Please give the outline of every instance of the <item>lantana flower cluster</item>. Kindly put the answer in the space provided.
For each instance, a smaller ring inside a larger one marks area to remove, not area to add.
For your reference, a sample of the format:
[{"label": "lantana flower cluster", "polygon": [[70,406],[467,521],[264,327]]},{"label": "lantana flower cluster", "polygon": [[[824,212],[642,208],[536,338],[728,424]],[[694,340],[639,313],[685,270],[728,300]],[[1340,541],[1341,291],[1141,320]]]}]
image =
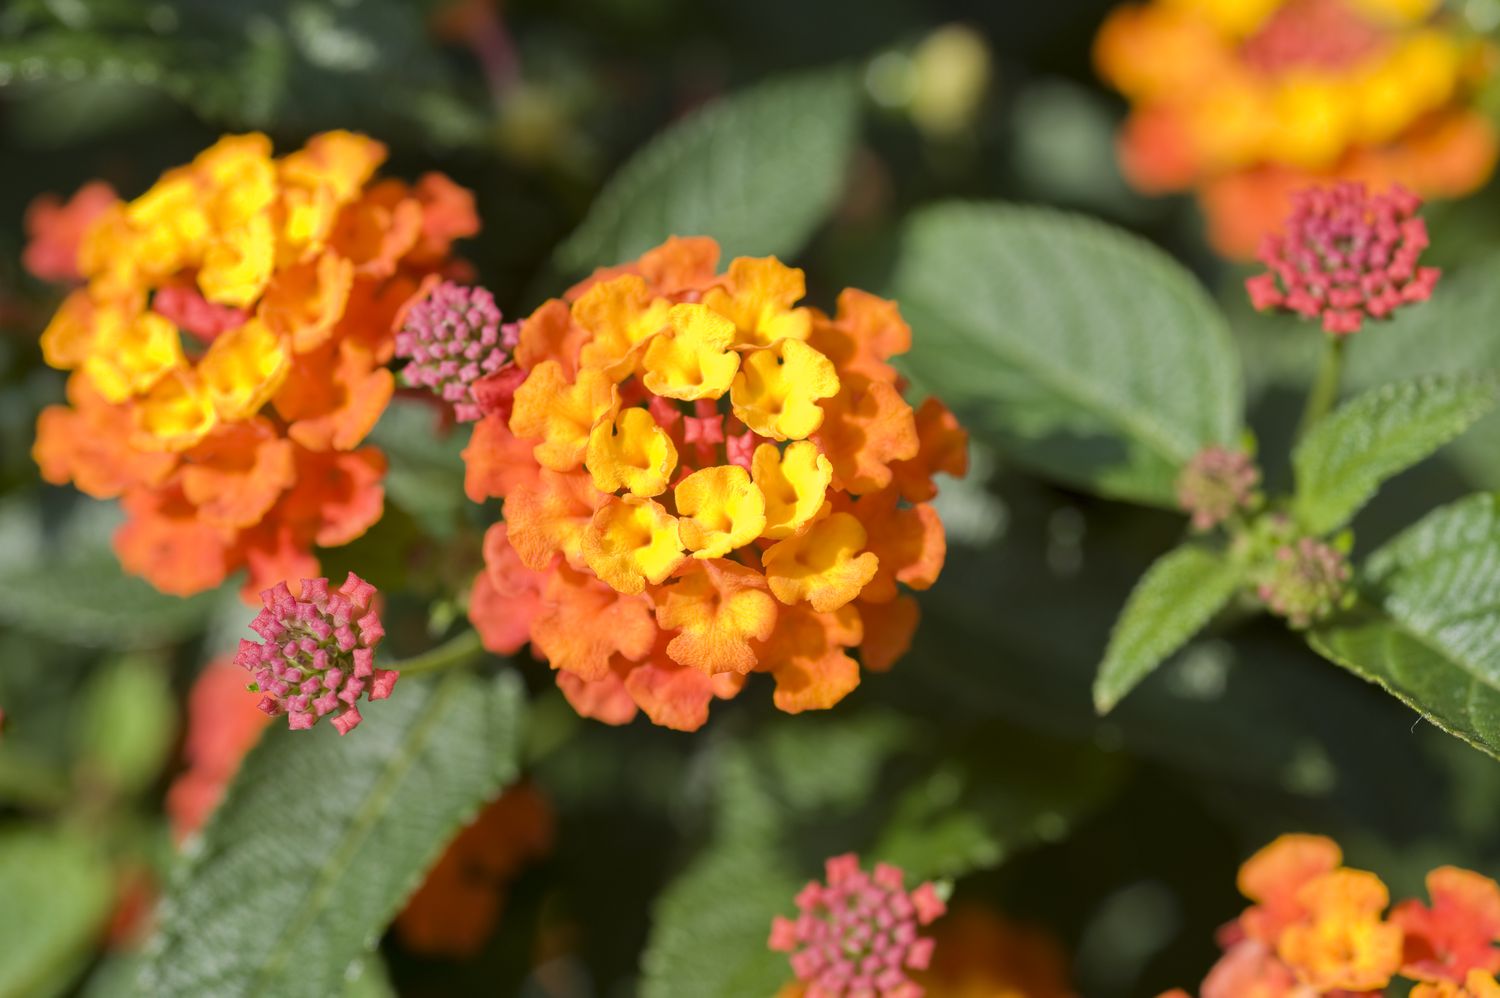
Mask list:
[{"label": "lantana flower cluster", "polygon": [[102,198],[93,186],[77,204],[48,213],[57,231],[39,233],[33,258],[53,276],[65,276],[69,239],[83,233],[72,252],[81,285],[68,296],[41,337],[46,361],[68,372],[67,405],[49,407],[40,417],[34,454],[45,478],[101,498],[121,497],[127,517],[114,542],[123,566],[166,592],[184,595],[213,587],[241,565],[249,568],[247,595],[280,578],[317,575],[314,547],[342,546],[362,533],[382,515],[384,455],[361,444],[392,396],[394,327],[407,302],[452,265],[451,243],[478,231],[472,196],[438,173],[412,184],[374,177],[386,149],[372,138],[333,131],[278,159],[264,134],[228,136],[130,202]]},{"label": "lantana flower cluster", "polygon": [[[1246,995],[1381,995],[1402,976],[1416,982],[1411,998],[1496,998],[1500,991],[1494,975],[1500,971],[1500,885],[1480,874],[1448,865],[1432,870],[1425,878],[1430,903],[1413,898],[1391,907],[1387,886],[1373,873],[1344,866],[1338,844],[1322,836],[1284,835],[1252,856],[1239,870],[1238,888],[1253,904],[1217,933],[1224,954],[1201,984],[1201,998],[1241,998]],[[1162,998],[1186,998],[1186,991],[1173,991]]]},{"label": "lantana flower cluster", "polygon": [[790,712],[830,707],[858,685],[861,667],[884,671],[907,649],[918,608],[899,588],[926,589],[937,579],[946,551],[943,527],[932,505],[935,472],[966,472],[966,437],[949,411],[933,398],[912,410],[889,360],[909,348],[910,332],[895,304],[854,289],[842,292],[834,316],[803,304],[804,274],[771,258],[740,258],[718,273],[718,246],[706,238],[673,239],[633,263],[599,273],[524,319],[510,365],[474,384],[474,396],[486,410],[465,453],[470,498],[504,498],[504,519],[485,536],[485,567],[473,586],[470,615],[490,650],[511,654],[527,643],[556,670],[558,684],[580,714],[622,724],[642,709],[657,724],[687,730],[703,725],[712,698],[734,696],[752,671],[774,676],[776,706]]},{"label": "lantana flower cluster", "polygon": [[945,913],[946,905],[930,881],[908,891],[902,869],[880,862],[870,874],[860,869],[857,857],[852,852],[826,860],[826,882],[811,881],[796,896],[797,918],[775,917],[768,942],[773,951],[788,953],[792,972],[804,985],[806,998],[840,998],[858,996],[877,998],[921,998],[925,990],[911,978],[910,972],[925,970],[932,959],[934,942],[919,931]]},{"label": "lantana flower cluster", "polygon": [[1254,252],[1268,220],[1283,216],[1290,192],[1329,179],[1357,180],[1380,186],[1398,182],[1425,196],[1458,197],[1480,188],[1493,171],[1497,150],[1496,128],[1477,106],[1478,91],[1492,71],[1493,49],[1441,15],[1439,0],[1210,0],[1151,0],[1121,5],[1107,19],[1096,40],[1095,59],[1100,75],[1129,99],[1132,106],[1119,140],[1121,167],[1134,186],[1150,194],[1195,189],[1208,217],[1210,238],[1221,252],[1244,259]]}]

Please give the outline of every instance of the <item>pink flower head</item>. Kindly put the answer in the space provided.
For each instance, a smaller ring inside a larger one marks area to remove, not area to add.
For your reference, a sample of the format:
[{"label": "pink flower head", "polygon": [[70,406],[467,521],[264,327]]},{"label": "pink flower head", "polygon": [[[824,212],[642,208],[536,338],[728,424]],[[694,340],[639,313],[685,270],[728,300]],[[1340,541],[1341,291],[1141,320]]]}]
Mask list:
[{"label": "pink flower head", "polygon": [[483,413],[474,393],[474,383],[505,368],[519,337],[519,324],[501,324],[502,317],[490,292],[483,287],[463,287],[447,280],[437,284],[425,298],[410,307],[396,339],[396,355],[409,361],[401,373],[406,384],[431,390],[453,405],[456,418],[464,422],[478,420]]},{"label": "pink flower head", "polygon": [[1313,188],[1296,193],[1282,233],[1265,235],[1257,257],[1270,270],[1247,280],[1246,287],[1255,309],[1284,309],[1308,318],[1321,316],[1325,332],[1342,336],[1358,331],[1366,318],[1386,319],[1400,306],[1429,299],[1441,272],[1435,268],[1418,266],[1418,259],[1429,243],[1425,222],[1416,214],[1422,200],[1397,184],[1383,195],[1370,195],[1362,184],[1345,182],[1326,188]]},{"label": "pink flower head", "polygon": [[270,716],[288,715],[290,729],[309,729],[323,716],[333,713],[333,726],[344,735],[362,720],[356,702],[362,694],[371,701],[388,698],[398,678],[398,671],[373,668],[374,650],[385,633],[372,603],[376,588],[351,572],[342,587],[330,594],[328,579],[302,579],[301,598],[294,598],[284,581],[260,594],[265,607],[249,626],[264,639],[264,644],[242,639],[235,662],[255,676],[249,689],[264,694],[258,706]]},{"label": "pink flower head", "polygon": [[793,974],[807,985],[808,998],[837,998],[859,996],[877,998],[920,998],[924,990],[907,976],[907,969],[925,970],[932,958],[933,940],[918,936],[918,930],[943,914],[946,907],[930,881],[907,893],[901,868],[881,863],[869,875],[859,868],[857,857],[851,853],[826,860],[826,883],[810,882],[795,896],[799,914],[794,920],[777,915],[772,924],[769,945],[773,951],[789,953]]},{"label": "pink flower head", "polygon": [[1259,504],[1260,472],[1248,454],[1217,445],[1212,445],[1203,449],[1184,466],[1176,481],[1177,500],[1182,509],[1190,514],[1193,528],[1199,531],[1209,530],[1241,511],[1250,511]]},{"label": "pink flower head", "polygon": [[1333,546],[1311,537],[1302,537],[1277,548],[1268,568],[1261,575],[1257,587],[1259,597],[1273,613],[1286,618],[1292,627],[1303,630],[1349,603],[1353,595],[1348,585],[1352,573],[1346,556]]}]

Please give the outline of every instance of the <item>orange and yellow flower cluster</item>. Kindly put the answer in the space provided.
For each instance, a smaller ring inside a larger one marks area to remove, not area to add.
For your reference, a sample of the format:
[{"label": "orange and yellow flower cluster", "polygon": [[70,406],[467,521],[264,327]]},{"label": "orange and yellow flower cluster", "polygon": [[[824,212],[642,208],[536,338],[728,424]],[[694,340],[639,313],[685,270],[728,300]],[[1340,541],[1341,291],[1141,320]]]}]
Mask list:
[{"label": "orange and yellow flower cluster", "polygon": [[917,605],[897,585],[924,590],[936,580],[946,554],[944,530],[932,506],[934,473],[966,471],[966,437],[949,411],[933,398],[912,410],[889,360],[909,348],[910,332],[895,304],[854,289],[844,291],[832,316],[803,304],[804,274],[773,259],[739,258],[719,274],[717,244],[696,238],[671,240],[631,264],[601,272],[524,320],[510,370],[474,387],[488,413],[477,425],[466,455],[470,498],[503,497],[505,518],[485,538],[486,567],[473,588],[470,614],[489,648],[507,654],[527,643],[556,670],[560,687],[580,714],[622,724],[642,709],[655,723],[689,731],[704,724],[711,699],[736,695],[752,671],[774,676],[776,706],[790,712],[831,707],[859,684],[860,666],[883,671],[905,651],[916,623]]},{"label": "orange and yellow flower cluster", "polygon": [[[1340,848],[1327,837],[1286,834],[1250,858],[1239,871],[1238,887],[1254,903],[1218,934],[1225,953],[1201,985],[1201,998],[1242,998],[1247,995],[1283,998],[1318,995],[1380,995],[1400,975],[1417,982],[1411,998],[1500,998],[1500,946],[1500,885],[1480,874],[1450,866],[1432,869],[1426,880],[1431,903],[1407,899],[1386,912],[1391,899],[1385,885],[1375,874],[1343,866]],[[1185,992],[1175,990],[1162,998],[1186,998]]]},{"label": "orange and yellow flower cluster", "polygon": [[1285,215],[1290,192],[1332,179],[1360,180],[1382,188],[1398,182],[1425,196],[1460,196],[1481,186],[1495,166],[1497,143],[1494,125],[1473,106],[1476,90],[1490,73],[1494,52],[1438,16],[1438,0],[1152,0],[1119,8],[1108,18],[1096,41],[1095,58],[1101,76],[1128,98],[1133,106],[1120,138],[1121,164],[1130,182],[1148,194],[1196,189],[1208,217],[1211,240],[1220,251],[1239,258],[1251,255],[1266,228]]},{"label": "orange and yellow flower cluster", "polygon": [[[471,195],[437,173],[414,184],[373,178],[386,153],[382,144],[358,134],[331,131],[278,160],[263,134],[228,136],[133,200],[97,206],[75,252],[81,286],[69,295],[41,337],[47,363],[69,372],[68,405],[48,408],[40,418],[34,454],[45,478],[102,498],[121,497],[128,519],[114,540],[121,563],[167,593],[188,594],[215,586],[241,565],[249,567],[248,594],[282,579],[319,575],[313,548],[343,545],[362,533],[382,515],[385,459],[377,449],[359,446],[392,397],[393,324],[425,280],[451,267],[451,244],[479,228]],[[47,258],[56,274],[66,273],[55,245]]]}]

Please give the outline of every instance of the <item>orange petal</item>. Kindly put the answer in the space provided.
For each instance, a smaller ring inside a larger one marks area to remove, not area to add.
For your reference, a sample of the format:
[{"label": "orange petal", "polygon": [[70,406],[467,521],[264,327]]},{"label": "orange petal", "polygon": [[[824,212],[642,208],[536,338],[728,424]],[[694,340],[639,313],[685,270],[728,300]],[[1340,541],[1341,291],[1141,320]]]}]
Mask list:
[{"label": "orange petal", "polygon": [[574,567],[581,569],[585,564],[582,548],[582,538],[594,513],[609,497],[595,488],[587,472],[560,473],[542,468],[534,482],[517,485],[506,499],[505,512],[510,542],[526,566],[538,571],[546,571],[560,553]]},{"label": "orange petal", "polygon": [[311,552],[312,538],[286,522],[270,519],[241,534],[240,552],[248,571],[248,577],[239,594],[243,602],[254,607],[260,604],[259,593],[281,581],[315,578],[321,575],[319,559]]},{"label": "orange petal", "polygon": [[529,642],[532,621],[543,611],[542,593],[547,577],[526,567],[510,544],[506,524],[501,522],[493,525],[486,532],[483,546],[485,569],[475,577],[468,614],[487,649],[498,654],[511,655]]},{"label": "orange petal", "polygon": [[387,464],[384,455],[373,447],[350,452],[317,452],[299,448],[295,450],[296,482],[292,489],[286,493],[273,515],[321,547],[341,546],[364,534],[382,516],[384,493],[382,482]]},{"label": "orange petal", "polygon": [[834,362],[840,373],[863,374],[875,381],[894,383],[897,373],[887,362],[891,357],[906,353],[911,347],[911,329],[902,318],[896,303],[854,288],[847,288],[838,297],[836,317],[832,319],[815,310],[809,343]]},{"label": "orange petal", "polygon": [[592,577],[559,565],[549,576],[544,594],[544,609],[535,620],[532,627],[533,647],[556,669],[571,672],[590,682],[602,680],[609,674],[611,658],[616,655],[635,662],[648,656],[659,634],[646,597],[621,594]]},{"label": "orange petal", "polygon": [[584,462],[590,435],[597,422],[618,404],[618,392],[613,382],[600,370],[580,369],[574,381],[569,380],[561,364],[554,360],[546,360],[537,365],[516,390],[509,427],[516,436],[537,441],[534,450],[537,461],[543,466],[559,472],[572,471]]},{"label": "orange petal", "polygon": [[390,371],[382,367],[373,367],[371,359],[361,351],[346,349],[342,343],[331,342],[316,350],[300,356],[273,401],[277,413],[291,424],[287,435],[304,447],[314,450],[348,450],[358,446],[379,419],[394,392],[394,378]]},{"label": "orange petal", "polygon": [[834,485],[857,495],[885,488],[892,480],[891,463],[917,457],[919,444],[913,411],[892,385],[855,374],[842,377],[840,394],[821,403],[825,413],[822,425],[813,436],[834,466]]},{"label": "orange petal", "polygon": [[199,507],[200,515],[207,521],[227,528],[248,527],[257,523],[295,479],[292,443],[279,436],[268,421],[257,418],[249,422],[223,425],[188,453],[181,480],[185,497]]},{"label": "orange petal", "polygon": [[114,537],[114,548],[125,571],[143,577],[159,590],[172,595],[187,596],[215,587],[224,581],[231,568],[230,559],[234,535],[199,519],[197,508],[185,498],[180,487],[174,485],[157,490],[132,492],[125,495],[121,504],[127,518]]},{"label": "orange petal", "polygon": [[874,606],[866,604],[862,599],[855,604],[863,623],[864,633],[859,648],[861,662],[865,669],[877,672],[887,672],[909,649],[920,619],[920,607],[912,597],[902,596],[891,602]]},{"label": "orange petal", "polygon": [[345,206],[336,217],[328,243],[337,253],[350,261],[357,273],[378,278],[393,275],[401,258],[414,248],[423,229],[423,212],[419,201],[406,196],[406,184],[396,180],[384,180],[369,187],[358,201]]},{"label": "orange petal", "polygon": [[333,253],[324,253],[318,257],[278,271],[269,284],[259,306],[258,315],[272,331],[289,339],[296,353],[304,353],[321,345],[328,339],[344,312],[353,282],[353,267],[349,261]]},{"label": "orange petal", "polygon": [[899,497],[894,488],[862,498],[852,505],[852,512],[864,524],[869,538],[868,549],[880,559],[878,571],[860,593],[861,598],[872,603],[887,602],[896,598],[898,580],[916,591],[931,588],[940,573],[946,557],[946,536],[938,513],[927,502],[905,507],[898,506]]},{"label": "orange petal", "polygon": [[666,631],[678,631],[667,646],[666,653],[676,663],[692,666],[710,675],[726,672],[749,673],[758,663],[752,641],[766,641],[774,630],[777,613],[777,602],[771,597],[763,574],[727,559],[691,562],[678,577],[654,594],[657,623]]},{"label": "orange petal", "polygon": [[412,192],[422,207],[422,221],[419,241],[408,256],[408,262],[424,266],[438,266],[448,258],[454,241],[474,236],[481,230],[473,193],[441,173],[429,172],[420,177]]},{"label": "orange petal", "polygon": [[602,678],[594,681],[583,680],[576,673],[559,671],[555,675],[556,683],[569,703],[579,715],[615,726],[626,724],[636,716],[638,709],[619,672],[612,671]]},{"label": "orange petal", "polygon": [[513,354],[514,360],[521,369],[529,371],[546,360],[557,361],[565,377],[570,380],[576,375],[580,348],[589,338],[589,332],[576,323],[567,304],[557,298],[546,302],[522,322],[518,342]]},{"label": "orange petal", "polygon": [[109,183],[95,180],[84,184],[64,203],[54,194],[39,195],[28,204],[23,221],[28,241],[22,255],[22,263],[26,270],[40,281],[69,282],[81,279],[79,253],[84,234],[105,211],[120,202]]},{"label": "orange petal", "polygon": [[933,474],[941,472],[961,479],[968,472],[968,436],[951,411],[936,398],[930,395],[916,410],[915,423],[919,442],[918,453],[914,459],[894,462],[891,466],[894,479],[904,498],[911,502],[929,501],[937,495],[937,489],[932,480]]},{"label": "orange petal", "polygon": [[716,269],[720,252],[717,243],[710,237],[673,237],[661,245],[648,251],[637,261],[617,266],[598,269],[589,277],[570,288],[565,295],[567,301],[575,301],[594,285],[627,274],[636,274],[642,277],[653,295],[675,299],[684,293],[704,290],[716,282]]},{"label": "orange petal", "polygon": [[49,406],[40,413],[32,454],[45,480],[59,485],[71,482],[81,491],[96,498],[113,498],[136,487],[151,487],[161,484],[179,464],[176,453],[135,448],[129,406],[113,406],[98,395],[86,378],[75,374],[68,379],[67,392],[71,407]]},{"label": "orange petal", "polygon": [[709,704],[715,695],[712,680],[699,669],[679,665],[660,655],[630,669],[624,679],[625,688],[636,704],[644,711],[654,724],[680,731],[696,731],[707,721]]},{"label": "orange petal", "polygon": [[773,635],[760,647],[759,670],[771,672],[778,685],[773,698],[777,707],[790,713],[831,707],[856,687],[859,681],[858,665],[842,651],[860,643],[863,630],[859,615],[853,608],[846,606],[833,613],[818,613],[798,605],[781,609]]},{"label": "orange petal", "polygon": [[520,487],[536,485],[541,470],[534,457],[532,442],[518,438],[511,433],[506,419],[498,413],[489,413],[474,424],[469,442],[462,453],[465,466],[465,493],[471,501],[482,502],[491,497],[504,498]]}]

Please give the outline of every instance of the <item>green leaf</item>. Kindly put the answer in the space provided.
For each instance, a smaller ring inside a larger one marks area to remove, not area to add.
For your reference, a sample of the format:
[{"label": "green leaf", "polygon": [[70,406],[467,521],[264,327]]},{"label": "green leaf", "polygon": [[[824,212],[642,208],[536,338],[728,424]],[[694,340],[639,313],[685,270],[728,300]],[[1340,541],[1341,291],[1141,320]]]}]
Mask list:
[{"label": "green leaf", "polygon": [[112,895],[111,873],[107,865],[87,842],[55,829],[11,828],[0,833],[0,940],[0,995],[25,998],[63,992],[74,973],[80,971],[109,912]]},{"label": "green leaf", "polygon": [[[892,813],[870,855],[903,868],[911,881],[935,878],[957,878],[978,870],[994,867],[1024,848],[1061,839],[1078,819],[1089,812],[1117,787],[1124,769],[1119,758],[1104,753],[1090,745],[1045,738],[1015,729],[986,725],[981,735],[951,749],[932,771],[899,794]],[[994,759],[1028,759],[1027,766],[995,766]]]},{"label": "green leaf", "polygon": [[793,897],[802,883],[786,862],[761,846],[735,845],[710,853],[699,860],[665,890],[654,907],[651,938],[642,956],[643,979],[641,985],[642,998],[672,998],[687,995],[703,998],[774,995],[792,976],[785,954],[773,952],[765,945],[774,916],[793,912]]},{"label": "green leaf", "polygon": [[240,995],[325,996],[340,990],[347,968],[368,950],[456,830],[516,775],[522,704],[521,681],[509,670],[491,681],[460,670],[434,682],[403,680],[390,700],[368,707],[363,725],[342,739],[328,724],[304,733],[275,728],[251,751],[193,855],[169,888],[141,978],[142,990],[154,996]]},{"label": "green leaf", "polygon": [[160,593],[144,580],[124,575],[114,555],[104,548],[71,552],[64,560],[0,565],[0,621],[59,642],[119,650],[164,646],[199,629],[211,614],[217,599],[211,592],[184,599]]},{"label": "green leaf", "polygon": [[1343,526],[1372,498],[1382,482],[1420,462],[1470,427],[1500,401],[1500,378],[1490,374],[1463,376],[1430,376],[1376,388],[1341,406],[1314,427],[1292,452],[1297,488],[1293,507],[1296,517],[1309,532],[1324,534]]},{"label": "green leaf", "polygon": [[1101,714],[1110,711],[1125,695],[1198,632],[1226,604],[1245,580],[1244,567],[1221,552],[1197,545],[1184,545],[1159,558],[1147,571],[1131,593],[1114,626],[1105,655],[1094,682],[1093,693],[1096,708]]},{"label": "green leaf", "polygon": [[161,663],[142,658],[126,658],[100,667],[88,685],[81,711],[76,715],[75,739],[79,747],[80,765],[86,774],[123,794],[132,794],[145,788],[159,773],[175,737],[176,710],[172,692]]},{"label": "green leaf", "polygon": [[1500,496],[1480,493],[1436,510],[1370,556],[1359,582],[1361,595],[1373,605],[1368,613],[1327,625],[1308,634],[1312,646],[1325,657],[1391,692],[1443,729],[1500,759]]},{"label": "green leaf", "polygon": [[559,270],[572,274],[630,259],[672,236],[708,235],[718,239],[725,255],[795,255],[829,214],[842,190],[858,119],[858,93],[852,73],[839,68],[777,79],[725,98],[673,125],[625,164],[600,193],[581,225],[557,250],[554,261]]},{"label": "green leaf", "polygon": [[462,512],[468,504],[464,491],[464,466],[461,453],[468,439],[468,431],[461,428],[443,435],[438,432],[436,411],[429,405],[408,399],[395,399],[370,434],[370,442],[383,450],[389,458],[389,469],[384,483],[388,497],[417,520],[430,535],[443,538],[451,536]]},{"label": "green leaf", "polygon": [[997,204],[951,203],[922,210],[911,219],[903,238],[893,289],[916,334],[906,365],[919,383],[959,411],[969,429],[1010,456],[1044,474],[1110,497],[1174,507],[1173,482],[1179,467],[1206,444],[1233,442],[1239,431],[1243,403],[1239,367],[1224,318],[1196,280],[1169,256],[1136,237],[1091,220],[1044,209]]}]

